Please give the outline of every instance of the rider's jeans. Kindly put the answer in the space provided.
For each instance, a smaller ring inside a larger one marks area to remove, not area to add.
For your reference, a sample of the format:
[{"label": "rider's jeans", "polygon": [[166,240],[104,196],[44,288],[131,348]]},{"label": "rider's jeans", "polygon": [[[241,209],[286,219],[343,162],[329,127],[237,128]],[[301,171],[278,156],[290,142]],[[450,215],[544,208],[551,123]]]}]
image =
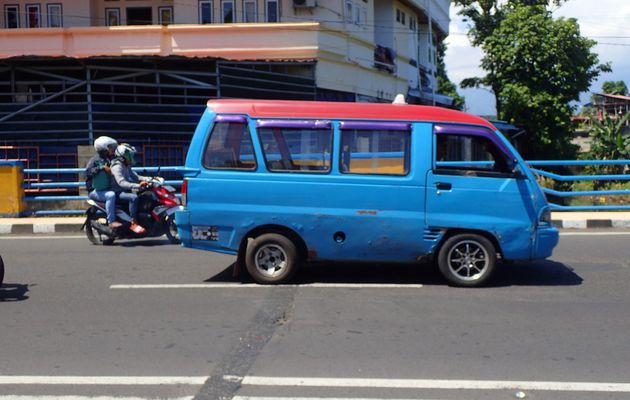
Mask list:
[{"label": "rider's jeans", "polygon": [[137,216],[137,212],[139,200],[139,198],[136,193],[126,192],[120,192],[118,197],[122,200],[129,201],[129,212],[132,219],[135,220]]},{"label": "rider's jeans", "polygon": [[96,201],[105,202],[105,205],[107,216],[108,225],[114,222],[116,218],[115,210],[116,204],[116,195],[114,191],[104,190],[100,191],[94,190],[89,193],[89,198]]}]

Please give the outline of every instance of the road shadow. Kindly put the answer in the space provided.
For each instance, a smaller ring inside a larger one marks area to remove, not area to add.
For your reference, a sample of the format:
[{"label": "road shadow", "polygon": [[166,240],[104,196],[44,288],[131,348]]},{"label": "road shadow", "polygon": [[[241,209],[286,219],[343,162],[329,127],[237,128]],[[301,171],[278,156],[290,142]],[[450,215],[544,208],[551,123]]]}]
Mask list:
[{"label": "road shadow", "polygon": [[573,286],[582,285],[583,279],[576,273],[573,268],[565,264],[550,260],[540,260],[529,262],[519,262],[508,264],[499,265],[494,277],[488,286]]},{"label": "road shadow", "polygon": [[119,246],[122,247],[149,247],[169,245],[176,245],[171,243],[168,239],[154,238],[149,238],[145,239],[122,239],[118,241],[114,242],[114,243],[111,247]]},{"label": "road shadow", "polygon": [[[398,285],[413,284],[444,286],[448,285],[436,266],[431,263],[415,264],[367,263],[310,263],[303,266],[293,279],[292,284],[311,284],[315,283],[346,284],[394,284]],[[561,263],[549,260],[518,263],[501,263],[497,265],[494,277],[483,287],[534,286],[576,286],[582,284],[583,280],[571,267]],[[234,263],[203,282],[222,283],[249,283],[253,282],[247,271],[242,270],[238,276],[234,276]]]},{"label": "road shadow", "polygon": [[27,284],[16,284],[7,283],[3,284],[0,284],[0,302],[4,302],[23,301],[29,299],[28,293],[29,289]]},{"label": "road shadow", "polygon": [[236,263],[234,262],[228,266],[220,272],[203,281],[209,283],[249,283],[253,282],[247,271],[241,271],[239,274],[235,273],[235,267]]}]

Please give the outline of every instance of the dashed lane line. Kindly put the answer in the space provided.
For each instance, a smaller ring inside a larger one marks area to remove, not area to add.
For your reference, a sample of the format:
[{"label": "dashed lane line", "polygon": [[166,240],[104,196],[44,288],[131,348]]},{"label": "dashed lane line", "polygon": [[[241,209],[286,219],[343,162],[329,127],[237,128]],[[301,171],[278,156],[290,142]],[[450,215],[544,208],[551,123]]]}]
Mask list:
[{"label": "dashed lane line", "polygon": [[201,385],[207,380],[207,376],[179,376],[175,377],[161,376],[16,376],[6,375],[0,377],[0,385]]},{"label": "dashed lane line", "polygon": [[[72,395],[54,396],[49,395],[37,396],[23,396],[17,395],[1,396],[0,394],[0,400],[150,400],[156,398],[148,397],[108,396],[76,396]],[[166,398],[160,397],[160,399],[167,400],[189,400],[193,399],[193,396],[187,396],[185,397],[180,397]]]},{"label": "dashed lane line", "polygon": [[[412,399],[408,399],[390,398],[392,397],[384,398],[356,398],[342,397],[344,398],[336,397],[280,397],[276,396],[272,397],[246,396],[236,396],[231,399],[234,400],[431,400],[429,399],[422,399],[418,398]],[[432,400],[437,400],[436,398]]]},{"label": "dashed lane line", "polygon": [[520,381],[476,380],[426,379],[381,379],[359,378],[322,378],[300,377],[279,377],[247,376],[243,377],[233,376],[224,376],[224,380],[239,381],[241,385],[291,387],[335,387],[358,388],[384,388],[407,389],[458,389],[481,390],[508,389],[575,392],[607,392],[630,393],[630,383],[588,382]]}]

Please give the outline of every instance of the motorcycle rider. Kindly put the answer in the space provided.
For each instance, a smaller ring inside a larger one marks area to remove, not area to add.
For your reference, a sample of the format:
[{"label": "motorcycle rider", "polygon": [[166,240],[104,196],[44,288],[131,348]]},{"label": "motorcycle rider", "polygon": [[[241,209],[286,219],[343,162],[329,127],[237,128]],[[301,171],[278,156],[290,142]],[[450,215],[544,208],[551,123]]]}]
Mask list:
[{"label": "motorcycle rider", "polygon": [[121,199],[129,201],[129,212],[132,219],[130,229],[136,233],[141,234],[145,232],[145,228],[137,224],[137,214],[139,199],[138,195],[134,192],[149,185],[150,178],[138,175],[131,168],[134,163],[134,159],[136,151],[134,147],[126,143],[117,146],[115,153],[116,158],[112,161],[111,168],[112,175],[111,180],[111,188],[117,195]]},{"label": "motorcycle rider", "polygon": [[123,225],[116,220],[115,207],[116,193],[110,189],[110,179],[111,171],[110,164],[114,156],[118,144],[116,140],[107,136],[100,136],[94,142],[94,147],[97,154],[89,160],[86,166],[86,183],[89,198],[96,201],[105,202],[105,206],[107,215],[107,222],[110,228],[117,228]]}]

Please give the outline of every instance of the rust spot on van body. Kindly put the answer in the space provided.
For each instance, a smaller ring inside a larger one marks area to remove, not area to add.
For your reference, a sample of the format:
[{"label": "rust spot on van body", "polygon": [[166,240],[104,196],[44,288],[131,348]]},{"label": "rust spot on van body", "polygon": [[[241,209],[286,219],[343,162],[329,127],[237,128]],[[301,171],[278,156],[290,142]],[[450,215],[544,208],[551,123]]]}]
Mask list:
[{"label": "rust spot on van body", "polygon": [[377,211],[367,210],[359,210],[355,212],[360,215],[377,215],[378,213]]}]

